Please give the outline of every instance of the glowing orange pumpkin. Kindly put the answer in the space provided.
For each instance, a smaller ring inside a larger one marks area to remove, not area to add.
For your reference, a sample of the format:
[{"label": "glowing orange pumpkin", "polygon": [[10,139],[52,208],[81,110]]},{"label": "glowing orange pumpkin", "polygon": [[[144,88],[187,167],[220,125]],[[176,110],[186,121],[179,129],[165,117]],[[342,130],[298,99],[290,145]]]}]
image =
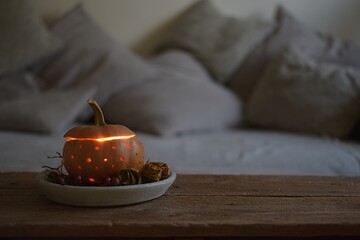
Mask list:
[{"label": "glowing orange pumpkin", "polygon": [[144,164],[144,150],[140,139],[136,138],[134,133],[126,127],[121,125],[106,125],[103,114],[98,104],[92,98],[87,101],[93,109],[95,116],[95,126],[84,126],[72,128],[63,136],[67,139],[63,151],[64,166],[70,176],[81,176],[82,183],[101,184],[104,178],[113,176],[120,171],[127,168],[132,168],[140,170]]}]

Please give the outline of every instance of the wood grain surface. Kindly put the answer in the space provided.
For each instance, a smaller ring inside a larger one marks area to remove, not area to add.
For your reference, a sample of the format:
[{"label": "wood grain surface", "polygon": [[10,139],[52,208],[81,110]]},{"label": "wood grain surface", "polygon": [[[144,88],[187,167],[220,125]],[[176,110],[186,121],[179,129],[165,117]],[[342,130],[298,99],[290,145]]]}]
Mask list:
[{"label": "wood grain surface", "polygon": [[157,199],[140,204],[121,207],[101,208],[86,208],[66,206],[51,202],[42,194],[36,185],[34,173],[2,173],[0,177],[0,237],[142,237],[162,237],[166,238],[173,237],[185,238],[190,237],[232,237],[360,237],[360,178],[350,177],[298,177],[276,176],[227,176],[205,175],[178,175],[177,180],[165,195]]}]

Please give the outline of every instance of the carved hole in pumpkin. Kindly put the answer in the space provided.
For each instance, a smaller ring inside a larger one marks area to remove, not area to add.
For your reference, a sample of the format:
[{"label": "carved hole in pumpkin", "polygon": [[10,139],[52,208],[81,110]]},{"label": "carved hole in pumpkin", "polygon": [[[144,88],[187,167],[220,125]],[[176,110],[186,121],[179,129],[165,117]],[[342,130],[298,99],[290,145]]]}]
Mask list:
[{"label": "carved hole in pumpkin", "polygon": [[112,165],[112,168],[115,168],[115,165]]},{"label": "carved hole in pumpkin", "polygon": [[100,148],[99,146],[95,146],[94,148],[97,152]]},{"label": "carved hole in pumpkin", "polygon": [[87,158],[86,159],[87,163],[91,163],[92,161],[93,160],[89,157]]},{"label": "carved hole in pumpkin", "polygon": [[87,179],[90,181],[88,182],[92,182],[92,183],[96,181],[94,180],[96,179],[92,178]]},{"label": "carved hole in pumpkin", "polygon": [[79,164],[78,166],[78,170],[82,170],[82,168]]},{"label": "carved hole in pumpkin", "polygon": [[117,148],[114,146],[110,147],[114,150]]},{"label": "carved hole in pumpkin", "polygon": [[99,170],[99,167],[97,166],[96,165],[95,170]]},{"label": "carved hole in pumpkin", "polygon": [[76,156],[72,155],[69,157],[73,160],[76,158],[74,157]]},{"label": "carved hole in pumpkin", "polygon": [[123,157],[122,155],[120,158],[120,161],[124,161],[125,159],[124,155]]},{"label": "carved hole in pumpkin", "polygon": [[82,138],[70,137],[66,137],[67,141],[78,141],[87,140],[101,142],[109,141],[113,140],[126,139],[124,140],[129,139],[135,137],[135,135],[130,135],[126,136],[114,136],[110,137],[96,138]]},{"label": "carved hole in pumpkin", "polygon": [[84,147],[81,145],[78,147],[81,149]]},{"label": "carved hole in pumpkin", "polygon": [[108,162],[108,159],[106,158],[104,158],[104,162]]}]

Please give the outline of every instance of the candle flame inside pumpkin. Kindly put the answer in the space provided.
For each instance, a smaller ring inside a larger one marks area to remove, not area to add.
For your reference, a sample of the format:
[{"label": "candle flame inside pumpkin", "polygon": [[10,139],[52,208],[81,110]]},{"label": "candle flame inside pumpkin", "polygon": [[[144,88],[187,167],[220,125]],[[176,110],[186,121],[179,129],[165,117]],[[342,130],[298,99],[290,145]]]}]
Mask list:
[{"label": "candle flame inside pumpkin", "polygon": [[73,141],[77,140],[84,141],[84,140],[93,141],[102,142],[114,140],[127,139],[134,137],[136,136],[134,135],[130,135],[128,136],[114,136],[110,137],[96,138],[78,138],[70,137],[66,137],[66,141]]}]

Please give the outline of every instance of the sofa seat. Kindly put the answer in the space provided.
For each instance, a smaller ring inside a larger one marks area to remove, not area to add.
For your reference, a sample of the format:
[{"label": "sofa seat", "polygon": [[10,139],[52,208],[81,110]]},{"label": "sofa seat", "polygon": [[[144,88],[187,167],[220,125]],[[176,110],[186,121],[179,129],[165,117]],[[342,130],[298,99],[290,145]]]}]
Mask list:
[{"label": "sofa seat", "polygon": [[[224,130],[209,132],[201,132],[166,138],[138,132],[137,136],[144,142],[146,156],[145,160],[168,162],[176,173],[200,174],[257,174],[280,175],[307,175],[330,176],[360,176],[360,145],[353,142],[345,142],[330,138],[260,130]],[[0,172],[14,171],[18,172],[31,171],[41,171],[41,166],[46,165],[55,166],[59,165],[59,159],[50,159],[46,157],[56,155],[56,151],[61,152],[64,141],[62,134],[50,135],[39,135],[6,131],[0,133],[0,157],[2,161],[0,165]]]}]

